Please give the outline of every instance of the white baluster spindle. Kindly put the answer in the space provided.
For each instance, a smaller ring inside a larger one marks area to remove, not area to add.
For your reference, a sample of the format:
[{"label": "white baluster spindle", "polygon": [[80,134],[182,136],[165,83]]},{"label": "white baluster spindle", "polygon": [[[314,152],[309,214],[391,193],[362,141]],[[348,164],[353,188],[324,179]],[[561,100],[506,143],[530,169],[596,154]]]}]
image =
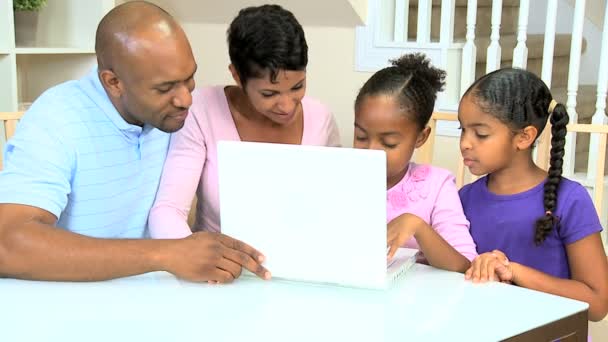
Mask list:
[{"label": "white baluster spindle", "polygon": [[[608,118],[605,113],[605,106],[608,89],[608,4],[605,9],[601,51],[597,91],[596,111],[592,119],[592,124],[600,124],[604,125],[608,124]],[[597,175],[598,171],[596,166],[601,143],[599,139],[606,139],[606,137],[598,134],[592,134],[590,140],[588,166],[588,179],[593,179],[597,177],[604,177],[604,174]],[[608,233],[604,231],[603,236],[604,246],[608,248]],[[600,217],[601,220],[606,220],[607,211],[604,211],[603,217]],[[599,191],[595,189],[593,191]]]},{"label": "white baluster spindle", "polygon": [[[557,12],[558,0],[548,0],[547,7],[543,55],[541,77],[549,89],[551,88],[554,50],[556,29]],[[540,163],[537,155],[548,156],[550,152],[550,144],[541,143],[550,140],[550,125],[548,122],[547,126],[539,138],[538,147],[535,151],[534,159],[538,161],[538,166],[546,170],[548,169],[548,158],[540,158]]]},{"label": "white baluster spindle", "polygon": [[395,0],[394,30],[394,36],[393,38],[395,42],[406,42],[408,38],[408,32],[409,10],[409,0]]},{"label": "white baluster spindle", "polygon": [[493,0],[492,5],[491,32],[490,43],[487,50],[487,56],[486,73],[491,72],[500,68],[501,50],[500,41],[500,31],[502,8],[502,0]]},{"label": "white baluster spindle", "polygon": [[466,41],[463,48],[462,63],[461,77],[460,94],[462,95],[475,80],[476,60],[475,30],[477,10],[477,0],[469,0],[467,4],[466,33]]},{"label": "white baluster spindle", "polygon": [[546,19],[544,43],[541,77],[550,89],[551,88],[554,50],[556,29],[557,12],[558,4],[558,0],[548,0],[548,3]]},{"label": "white baluster spindle", "polygon": [[[444,69],[448,69],[448,61],[451,57],[450,52],[453,45],[454,39],[455,8],[456,4],[455,0],[441,0],[441,10],[440,35],[439,40],[441,59],[443,65],[439,65]],[[448,101],[452,102],[452,98],[448,96],[448,91],[443,91],[438,94],[437,102],[438,106]]]},{"label": "white baluster spindle", "polygon": [[430,42],[431,34],[432,7],[432,0],[419,0],[418,5],[417,33],[417,42],[422,44]]},{"label": "white baluster spindle", "polygon": [[529,14],[529,10],[530,4],[529,0],[521,0],[520,5],[518,23],[517,44],[513,52],[513,67],[517,67],[519,68],[526,69],[527,65],[528,49],[526,45],[527,34],[527,30]]},{"label": "white baluster spindle", "polygon": [[441,14],[440,37],[440,42],[442,46],[446,48],[450,46],[453,42],[454,38],[454,26],[455,4],[455,0],[441,0]]},{"label": "white baluster spindle", "polygon": [[[582,49],[583,29],[585,18],[585,6],[586,0],[577,0],[575,4],[571,46],[570,53],[570,61],[568,74],[567,97],[567,101],[566,105],[570,118],[570,123],[578,123],[578,115],[576,111],[577,95],[579,83],[580,63]],[[563,171],[565,176],[571,176],[574,172],[574,168],[576,145],[576,134],[572,132],[568,132],[566,140]]]},{"label": "white baluster spindle", "polygon": [[[601,50],[599,64],[599,70],[597,92],[596,111],[592,119],[592,124],[599,124],[603,125],[608,124],[608,118],[605,113],[606,107],[606,100],[608,89],[608,7],[607,5],[604,19]],[[597,164],[599,143],[600,136],[597,134],[591,134],[590,140],[588,164],[588,171],[587,176],[589,180],[604,176],[605,175],[597,175],[595,165]]]}]

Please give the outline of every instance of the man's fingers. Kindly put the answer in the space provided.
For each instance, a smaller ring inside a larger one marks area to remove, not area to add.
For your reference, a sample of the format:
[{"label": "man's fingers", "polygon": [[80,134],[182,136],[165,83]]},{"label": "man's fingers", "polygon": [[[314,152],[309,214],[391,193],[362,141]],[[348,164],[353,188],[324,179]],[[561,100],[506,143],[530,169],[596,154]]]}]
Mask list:
[{"label": "man's fingers", "polygon": [[270,279],[271,275],[269,271],[260,264],[265,260],[263,254],[247,244],[241,241],[237,240],[225,235],[220,234],[219,239],[227,248],[224,252],[224,257],[244,267],[261,278],[264,279]]},{"label": "man's fingers", "polygon": [[265,268],[258,262],[252,258],[252,256],[243,252],[239,250],[235,249],[226,248],[224,252],[224,257],[241,266],[247,269],[259,277],[263,279],[270,279],[271,276],[269,271]]},{"label": "man's fingers", "polygon": [[234,279],[234,278],[231,273],[226,271],[219,268],[216,268],[212,273],[210,276],[210,281],[217,283],[231,283]]},{"label": "man's fingers", "polygon": [[249,245],[241,241],[228,236],[223,234],[218,234],[218,237],[222,243],[226,246],[232,249],[237,250],[243,253],[247,254],[258,263],[262,263],[264,260],[264,255]]},{"label": "man's fingers", "polygon": [[239,277],[241,275],[242,269],[241,265],[236,263],[235,262],[231,260],[226,258],[221,258],[223,259],[220,259],[217,265],[218,268],[227,272],[231,274],[231,276],[235,279]]}]

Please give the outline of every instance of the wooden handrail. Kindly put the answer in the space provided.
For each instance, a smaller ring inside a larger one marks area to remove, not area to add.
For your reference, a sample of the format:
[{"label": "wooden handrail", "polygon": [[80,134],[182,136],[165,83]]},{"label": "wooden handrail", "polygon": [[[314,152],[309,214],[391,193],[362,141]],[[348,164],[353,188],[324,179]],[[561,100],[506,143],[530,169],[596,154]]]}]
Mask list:
[{"label": "wooden handrail", "polygon": [[[567,126],[568,132],[595,134],[600,134],[598,150],[599,157],[596,166],[596,174],[601,176],[596,177],[594,184],[593,203],[599,215],[602,209],[605,182],[604,171],[606,161],[605,158],[607,148],[608,130],[608,125],[592,124],[571,124]],[[438,121],[448,121],[452,122],[458,120],[456,113],[434,112],[428,126],[432,129],[431,134],[427,142],[420,150],[417,159],[422,163],[431,163],[433,158],[435,134],[435,130]],[[540,138],[537,148],[537,157],[535,162],[542,168],[547,169],[549,164],[550,142],[550,125],[549,123]],[[458,158],[456,178],[456,183],[458,188],[462,187],[465,183],[465,168],[462,158]],[[472,176],[471,179],[473,181],[479,177]]]}]

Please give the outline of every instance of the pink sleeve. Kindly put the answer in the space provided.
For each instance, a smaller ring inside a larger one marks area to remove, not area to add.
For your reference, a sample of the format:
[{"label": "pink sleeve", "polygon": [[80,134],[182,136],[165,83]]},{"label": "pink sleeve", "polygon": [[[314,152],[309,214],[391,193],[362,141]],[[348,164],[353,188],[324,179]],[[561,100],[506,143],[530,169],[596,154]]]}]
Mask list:
[{"label": "pink sleeve", "polygon": [[188,215],[202,172],[206,156],[206,148],[204,136],[196,115],[194,107],[192,107],[183,128],[172,135],[168,154],[164,167],[156,199],[149,216],[149,229],[152,238],[182,238],[193,234],[187,222]]},{"label": "pink sleeve", "polygon": [[438,234],[456,250],[469,260],[473,260],[477,256],[476,247],[469,230],[469,223],[465,216],[455,184],[455,179],[453,175],[442,176],[443,180],[439,179],[438,195],[431,215],[431,224]]}]

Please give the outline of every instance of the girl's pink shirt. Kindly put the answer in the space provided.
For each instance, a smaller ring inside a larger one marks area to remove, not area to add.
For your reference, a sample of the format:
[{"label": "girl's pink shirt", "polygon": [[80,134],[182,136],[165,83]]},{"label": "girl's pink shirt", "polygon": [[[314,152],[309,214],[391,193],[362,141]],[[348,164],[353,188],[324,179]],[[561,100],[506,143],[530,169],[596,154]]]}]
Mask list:
[{"label": "girl's pink shirt", "polygon": [[[449,171],[428,165],[421,165],[411,162],[406,174],[401,181],[387,191],[387,223],[405,213],[415,214],[427,223],[447,242],[456,250],[471,261],[477,256],[476,247],[469,231],[469,223],[465,216],[455,183],[455,178]],[[416,241],[414,237],[405,243],[403,247],[420,249]]]}]

